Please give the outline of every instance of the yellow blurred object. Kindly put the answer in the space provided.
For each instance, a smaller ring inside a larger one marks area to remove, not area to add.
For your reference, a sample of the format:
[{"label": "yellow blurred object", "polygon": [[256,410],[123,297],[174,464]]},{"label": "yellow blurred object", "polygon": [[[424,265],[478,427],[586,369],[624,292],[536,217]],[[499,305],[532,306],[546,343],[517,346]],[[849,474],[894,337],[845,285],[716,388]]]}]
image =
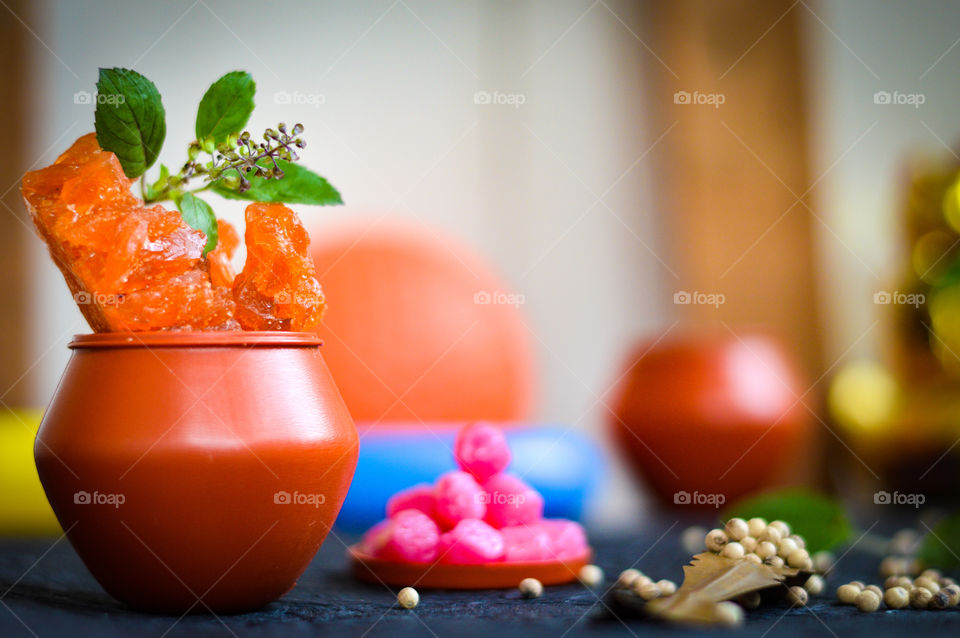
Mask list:
[{"label": "yellow blurred object", "polygon": [[41,421],[42,411],[38,409],[23,410],[0,410],[0,535],[7,536],[38,535],[59,535],[62,530],[49,505],[39,480],[34,460],[33,449],[36,433]]},{"label": "yellow blurred object", "polygon": [[852,434],[862,436],[878,435],[889,430],[896,415],[900,400],[900,389],[896,380],[887,368],[873,361],[862,361],[845,365],[834,378],[829,388],[828,401],[830,411],[835,420]]}]

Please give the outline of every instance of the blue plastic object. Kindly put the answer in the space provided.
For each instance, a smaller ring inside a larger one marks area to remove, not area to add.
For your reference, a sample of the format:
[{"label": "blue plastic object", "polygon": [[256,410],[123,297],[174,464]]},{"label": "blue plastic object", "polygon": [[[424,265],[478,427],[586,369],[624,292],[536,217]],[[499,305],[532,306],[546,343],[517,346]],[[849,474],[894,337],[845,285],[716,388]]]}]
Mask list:
[{"label": "blue plastic object", "polygon": [[[433,483],[440,474],[456,468],[452,450],[456,433],[461,425],[437,424],[364,428],[364,423],[357,423],[361,437],[358,464],[350,490],[336,523],[337,529],[358,534],[385,517],[386,502],[395,492],[419,483]],[[579,520],[582,516],[585,504],[605,476],[607,467],[604,455],[594,442],[574,429],[564,426],[522,425],[505,429],[513,460],[508,470],[520,476],[541,493],[545,500],[545,517]]]}]

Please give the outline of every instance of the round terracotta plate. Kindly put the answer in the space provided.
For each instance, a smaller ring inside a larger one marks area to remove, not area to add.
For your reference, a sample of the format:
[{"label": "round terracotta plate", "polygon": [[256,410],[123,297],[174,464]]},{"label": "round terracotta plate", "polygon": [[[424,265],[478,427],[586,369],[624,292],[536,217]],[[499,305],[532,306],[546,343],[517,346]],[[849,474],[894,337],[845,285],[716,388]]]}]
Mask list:
[{"label": "round terracotta plate", "polygon": [[575,581],[580,568],[589,563],[593,553],[588,550],[583,556],[568,560],[497,563],[478,565],[432,564],[399,563],[377,558],[364,553],[355,545],[350,547],[348,552],[355,577],[365,582],[380,583],[401,587],[408,586],[430,589],[500,589],[517,587],[522,579],[530,577],[538,579],[543,585],[557,585]]}]

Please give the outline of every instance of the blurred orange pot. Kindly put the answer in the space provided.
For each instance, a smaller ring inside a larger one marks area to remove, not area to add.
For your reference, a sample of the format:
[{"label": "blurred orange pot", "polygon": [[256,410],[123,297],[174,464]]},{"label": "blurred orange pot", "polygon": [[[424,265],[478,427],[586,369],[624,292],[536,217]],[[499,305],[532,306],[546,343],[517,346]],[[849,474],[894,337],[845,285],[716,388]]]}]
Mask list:
[{"label": "blurred orange pot", "polygon": [[794,460],[799,450],[808,451],[813,419],[799,399],[804,392],[794,367],[777,340],[758,335],[716,334],[712,335],[689,335],[665,340],[654,345],[644,344],[635,350],[617,391],[613,424],[615,436],[636,470],[666,503],[718,507],[748,493],[768,487],[787,460]]},{"label": "blurred orange pot", "polygon": [[137,608],[165,612],[232,612],[259,608],[289,591],[323,542],[349,488],[357,458],[358,441],[355,427],[321,356],[316,335],[277,332],[185,333],[112,333],[78,336],[71,345],[73,354],[38,434],[34,451],[39,475],[49,500],[70,541],[94,576],[111,595]]}]

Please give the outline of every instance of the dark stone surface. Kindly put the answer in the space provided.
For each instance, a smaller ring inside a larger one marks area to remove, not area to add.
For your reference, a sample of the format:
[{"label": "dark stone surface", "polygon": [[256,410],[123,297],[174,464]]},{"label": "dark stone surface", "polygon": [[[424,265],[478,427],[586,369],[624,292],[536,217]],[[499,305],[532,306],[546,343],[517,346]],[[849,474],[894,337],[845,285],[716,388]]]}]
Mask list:
[{"label": "dark stone surface", "polygon": [[[604,590],[592,591],[576,585],[549,588],[539,600],[521,600],[515,591],[421,591],[421,605],[413,612],[395,607],[395,591],[354,581],[348,573],[343,544],[331,536],[291,594],[258,612],[232,616],[190,615],[182,618],[144,614],[126,608],[105,594],[87,572],[65,538],[51,548],[53,540],[0,540],[0,638],[68,636],[106,638],[118,636],[322,636],[494,636],[498,638],[541,636],[564,638],[575,636],[721,635],[728,636],[869,636],[955,635],[960,629],[960,608],[938,612],[907,610],[863,614],[832,602],[836,585],[857,578],[877,583],[876,568],[880,558],[854,550],[843,557],[825,595],[813,599],[810,608],[793,610],[780,605],[748,613],[746,627],[737,631],[693,629],[670,626],[643,619],[614,618],[600,598]],[[679,545],[680,524],[670,522],[651,525],[635,537],[596,537],[597,562],[612,576],[634,563],[652,577],[682,580],[681,567],[688,558]]]}]

